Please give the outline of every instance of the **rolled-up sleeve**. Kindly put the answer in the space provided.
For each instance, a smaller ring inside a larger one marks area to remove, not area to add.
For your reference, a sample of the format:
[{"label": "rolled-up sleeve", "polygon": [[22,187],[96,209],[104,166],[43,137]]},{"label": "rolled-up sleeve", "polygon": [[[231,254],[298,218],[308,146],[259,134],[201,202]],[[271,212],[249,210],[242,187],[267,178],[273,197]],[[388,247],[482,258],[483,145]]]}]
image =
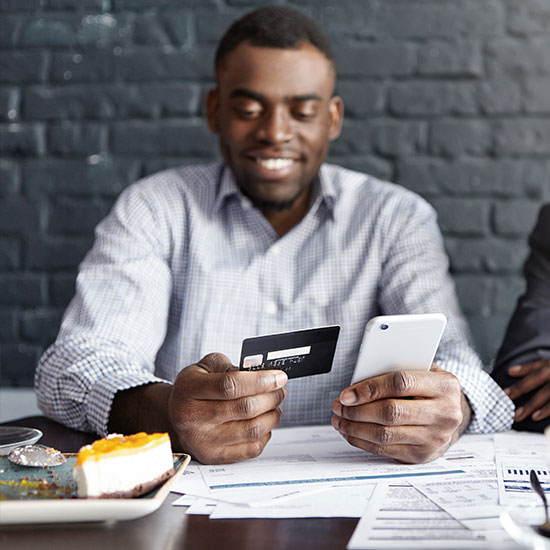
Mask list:
[{"label": "rolled-up sleeve", "polygon": [[383,312],[426,313],[440,312],[446,315],[448,323],[434,361],[439,366],[457,377],[472,409],[472,418],[467,431],[473,433],[486,433],[510,429],[514,415],[514,404],[483,368],[482,362],[472,347],[470,333],[457,299],[454,284],[449,273],[449,264],[434,210],[426,201],[420,200],[395,206],[397,215],[393,216],[387,229],[389,253],[384,263],[383,270],[380,308]]},{"label": "rolled-up sleeve", "polygon": [[139,187],[132,186],[123,193],[107,218],[97,227],[94,245],[80,266],[75,295],[65,314],[57,340],[40,358],[35,377],[35,387],[39,405],[44,414],[76,429],[106,434],[112,399],[118,391],[162,380],[155,375],[155,356],[165,337],[172,282],[169,264],[169,239],[163,239],[161,224],[149,199],[142,197]]}]

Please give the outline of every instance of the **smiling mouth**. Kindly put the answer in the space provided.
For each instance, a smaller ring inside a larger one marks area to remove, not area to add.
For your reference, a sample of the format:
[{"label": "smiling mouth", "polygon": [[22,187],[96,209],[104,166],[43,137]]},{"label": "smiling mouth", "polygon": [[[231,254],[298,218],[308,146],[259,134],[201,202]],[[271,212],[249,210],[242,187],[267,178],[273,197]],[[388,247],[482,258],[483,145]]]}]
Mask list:
[{"label": "smiling mouth", "polygon": [[256,163],[268,170],[281,170],[289,167],[293,165],[296,161],[290,158],[256,158]]}]

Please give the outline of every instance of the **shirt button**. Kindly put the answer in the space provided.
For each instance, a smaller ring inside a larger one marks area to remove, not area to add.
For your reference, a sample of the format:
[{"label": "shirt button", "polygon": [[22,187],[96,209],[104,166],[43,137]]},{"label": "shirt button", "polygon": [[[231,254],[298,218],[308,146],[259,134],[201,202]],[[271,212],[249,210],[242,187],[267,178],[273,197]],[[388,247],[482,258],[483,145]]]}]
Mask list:
[{"label": "shirt button", "polygon": [[274,315],[277,311],[278,308],[277,307],[276,303],[272,301],[268,301],[270,302],[267,302],[265,307],[266,313],[270,315]]},{"label": "shirt button", "polygon": [[241,200],[241,206],[243,209],[244,210],[249,210],[251,207],[251,202],[248,198],[244,197]]},{"label": "shirt button", "polygon": [[272,254],[276,256],[279,256],[281,252],[280,245],[276,244],[273,244],[271,248]]}]

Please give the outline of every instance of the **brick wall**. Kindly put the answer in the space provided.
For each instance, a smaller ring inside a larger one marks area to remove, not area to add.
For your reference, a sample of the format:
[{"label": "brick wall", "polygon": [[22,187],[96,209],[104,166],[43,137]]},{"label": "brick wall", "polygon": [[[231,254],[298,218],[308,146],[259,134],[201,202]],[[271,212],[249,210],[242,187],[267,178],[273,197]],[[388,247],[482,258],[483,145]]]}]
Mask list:
[{"label": "brick wall", "polygon": [[[106,214],[119,192],[136,178],[170,165],[217,158],[216,142],[203,123],[205,93],[212,83],[212,55],[218,38],[234,18],[266,1],[256,0],[0,0],[0,303],[1,385],[31,386],[36,362],[43,348],[55,338],[62,313],[72,295],[77,266],[92,242],[94,225]],[[470,321],[478,347],[486,363],[493,357],[518,294],[523,288],[520,269],[526,253],[526,238],[541,203],[549,197],[550,147],[550,1],[539,0],[282,0],[311,14],[327,29],[335,44],[340,77],[338,90],[347,103],[344,133],[331,152],[331,160],[395,181],[425,196],[438,211],[461,301]]]}]

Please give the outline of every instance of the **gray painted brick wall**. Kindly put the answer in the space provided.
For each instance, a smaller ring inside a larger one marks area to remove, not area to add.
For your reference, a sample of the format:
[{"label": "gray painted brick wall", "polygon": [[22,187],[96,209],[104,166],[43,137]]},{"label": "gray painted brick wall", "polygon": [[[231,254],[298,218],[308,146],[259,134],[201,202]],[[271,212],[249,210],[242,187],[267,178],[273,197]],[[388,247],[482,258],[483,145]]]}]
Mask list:
[{"label": "gray painted brick wall", "polygon": [[[203,121],[205,94],[212,82],[212,57],[217,39],[235,17],[266,2],[257,0],[0,0],[0,299],[1,385],[31,386],[36,362],[43,349],[55,338],[61,316],[72,295],[77,266],[92,243],[94,225],[104,216],[121,190],[137,178],[167,166],[217,158],[217,145]],[[518,294],[522,291],[521,266],[526,254],[526,237],[535,220],[539,205],[549,197],[550,151],[550,0],[279,0],[309,13],[327,29],[335,44],[340,80],[337,88],[347,104],[344,133],[331,150],[330,160],[398,182],[426,197],[437,209],[458,291],[480,353],[487,363],[492,359]]]}]

